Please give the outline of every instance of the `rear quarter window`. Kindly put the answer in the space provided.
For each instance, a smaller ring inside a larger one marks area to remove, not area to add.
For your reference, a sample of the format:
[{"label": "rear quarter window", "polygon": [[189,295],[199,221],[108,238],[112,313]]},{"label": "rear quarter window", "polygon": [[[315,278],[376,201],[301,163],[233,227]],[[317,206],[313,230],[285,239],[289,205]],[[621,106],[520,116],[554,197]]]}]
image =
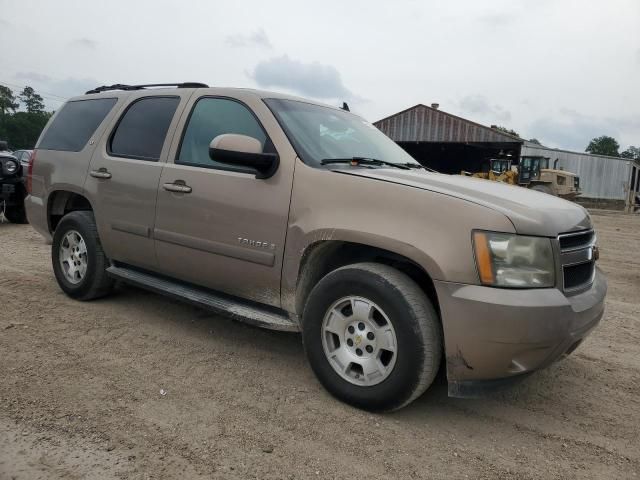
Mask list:
[{"label": "rear quarter window", "polygon": [[103,98],[99,99],[92,99],[72,101],[65,104],[55,117],[38,145],[39,149],[77,152],[82,150],[98,127],[117,102],[117,98]]}]

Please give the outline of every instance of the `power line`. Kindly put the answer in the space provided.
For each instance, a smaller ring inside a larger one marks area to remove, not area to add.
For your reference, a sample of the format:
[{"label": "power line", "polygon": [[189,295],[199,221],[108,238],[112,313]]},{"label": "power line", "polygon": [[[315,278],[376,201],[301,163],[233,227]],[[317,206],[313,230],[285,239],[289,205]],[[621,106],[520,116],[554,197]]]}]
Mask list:
[{"label": "power line", "polygon": [[[40,91],[36,92],[43,97],[56,102],[63,103],[67,101],[67,98],[58,95]],[[0,84],[4,85],[4,86],[24,89],[27,86],[15,84],[8,82],[3,81],[5,80],[0,80]]]}]

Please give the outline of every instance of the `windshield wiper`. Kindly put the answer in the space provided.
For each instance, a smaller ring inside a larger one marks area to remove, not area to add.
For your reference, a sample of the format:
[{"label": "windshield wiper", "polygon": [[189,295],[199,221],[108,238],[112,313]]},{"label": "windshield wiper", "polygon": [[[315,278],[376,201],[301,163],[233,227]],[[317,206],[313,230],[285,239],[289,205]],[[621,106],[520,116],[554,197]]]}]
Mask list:
[{"label": "windshield wiper", "polygon": [[348,158],[330,158],[321,160],[321,165],[344,163],[348,163],[354,166],[362,165],[385,166],[390,166],[407,170],[411,168],[406,164],[400,164],[392,162],[376,159],[365,157],[350,157]]}]

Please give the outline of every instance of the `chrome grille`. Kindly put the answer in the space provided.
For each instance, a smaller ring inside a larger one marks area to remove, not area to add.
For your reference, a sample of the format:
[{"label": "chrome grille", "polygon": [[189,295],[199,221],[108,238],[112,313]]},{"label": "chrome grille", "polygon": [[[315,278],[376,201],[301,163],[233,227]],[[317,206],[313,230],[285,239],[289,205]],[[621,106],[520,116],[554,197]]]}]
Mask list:
[{"label": "chrome grille", "polygon": [[580,232],[573,234],[565,234],[559,236],[560,248],[565,251],[576,248],[585,248],[585,246],[589,246],[595,235],[594,230]]},{"label": "chrome grille", "polygon": [[595,232],[592,230],[577,232],[558,235],[558,241],[560,248],[560,259],[562,271],[563,289],[565,292],[569,292],[583,289],[589,287],[593,282],[595,274],[595,267],[594,248],[596,240]]}]

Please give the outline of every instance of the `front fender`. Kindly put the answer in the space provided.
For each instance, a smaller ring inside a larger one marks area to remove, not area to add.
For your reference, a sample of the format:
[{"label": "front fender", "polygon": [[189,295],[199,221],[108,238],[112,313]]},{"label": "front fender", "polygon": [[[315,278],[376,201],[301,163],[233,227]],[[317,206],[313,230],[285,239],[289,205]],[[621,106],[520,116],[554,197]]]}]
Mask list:
[{"label": "front fender", "polygon": [[376,179],[338,173],[329,170],[313,168],[298,162],[296,167],[282,272],[282,306],[289,311],[295,312],[295,298],[302,260],[312,246],[318,242],[349,242],[377,248],[405,257],[422,268],[433,280],[478,283],[471,242],[472,229],[514,232],[513,225],[506,216],[487,207],[452,196]]}]

